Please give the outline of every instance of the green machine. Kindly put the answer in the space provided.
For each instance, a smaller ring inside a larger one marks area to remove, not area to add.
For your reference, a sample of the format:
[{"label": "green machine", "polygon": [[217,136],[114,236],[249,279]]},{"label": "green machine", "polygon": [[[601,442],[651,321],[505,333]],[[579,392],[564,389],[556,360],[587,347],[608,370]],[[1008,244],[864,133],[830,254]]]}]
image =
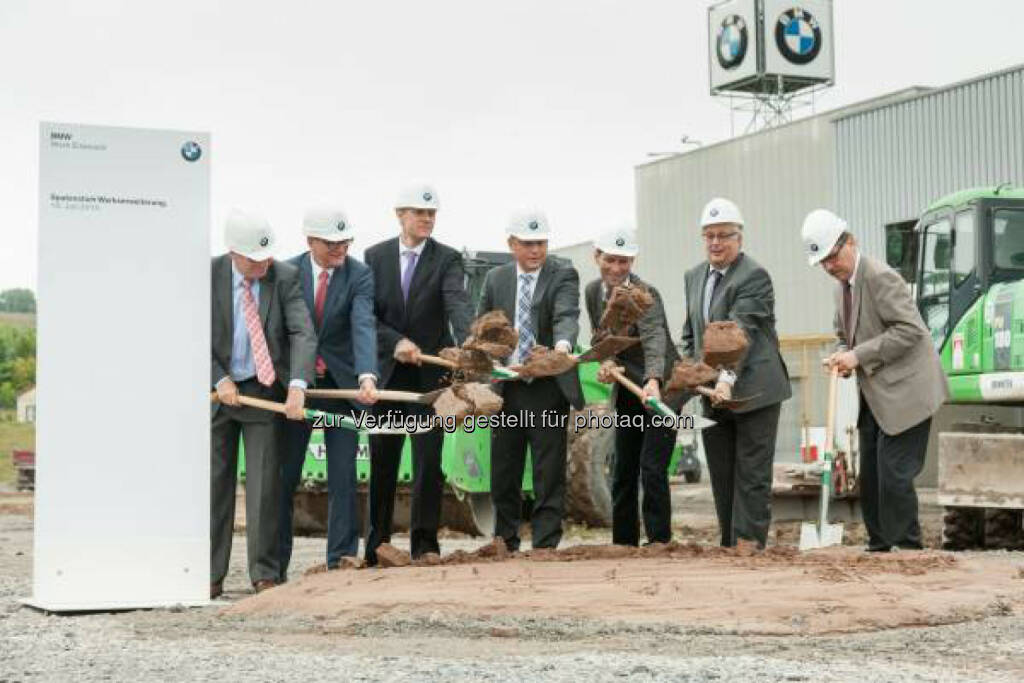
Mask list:
[{"label": "green machine", "polygon": [[938,433],[939,501],[945,508],[943,547],[950,549],[990,547],[1022,548],[1022,510],[1024,506],[1024,340],[1024,188],[998,187],[967,189],[942,198],[929,206],[911,232],[891,232],[887,237],[887,260],[911,281],[920,312],[929,329],[947,375],[953,408],[991,406],[991,413],[958,422]]},{"label": "green machine", "polygon": [[[490,492],[490,429],[479,429],[469,432],[460,430],[445,434],[442,455],[442,468],[446,481],[441,524],[450,529],[476,535],[493,534],[494,520]],[[566,508],[569,519],[591,526],[611,526],[611,475],[614,459],[613,429],[583,429],[576,433],[570,417],[568,446]],[[313,430],[295,502],[295,526],[298,533],[322,533],[326,531],[327,507],[326,494],[327,466],[321,430]],[[472,302],[477,301],[486,272],[510,259],[507,253],[466,252],[464,260],[467,273],[466,287]],[[671,458],[668,472],[683,476],[689,482],[699,481],[701,474],[695,431],[683,435]],[[412,476],[411,449],[408,438],[402,453],[394,523],[397,531],[408,527]],[[598,363],[584,363],[578,367],[587,409],[606,414],[611,387],[596,381]],[[364,516],[367,505],[370,470],[370,452],[367,436],[361,434],[357,456],[357,479],[359,483],[360,514]],[[522,486],[524,497],[524,516],[529,516],[532,488],[532,469],[528,459]],[[365,529],[365,518],[359,527]]]}]

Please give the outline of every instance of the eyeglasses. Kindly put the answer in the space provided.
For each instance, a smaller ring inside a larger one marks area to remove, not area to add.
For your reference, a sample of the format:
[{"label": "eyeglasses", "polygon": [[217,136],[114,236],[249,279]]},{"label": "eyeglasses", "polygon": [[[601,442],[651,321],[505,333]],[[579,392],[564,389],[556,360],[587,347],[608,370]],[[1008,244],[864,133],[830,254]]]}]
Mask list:
[{"label": "eyeglasses", "polygon": [[342,246],[347,245],[353,240],[346,240],[334,241],[326,240],[322,238],[312,238],[323,245],[328,249],[339,248]]},{"label": "eyeglasses", "polygon": [[843,233],[837,241],[835,247],[830,251],[828,255],[821,260],[822,264],[830,263],[836,259],[847,240],[847,235]]},{"label": "eyeglasses", "polygon": [[717,242],[725,242],[739,235],[738,230],[726,233],[704,233],[703,236],[704,240],[709,243]]}]

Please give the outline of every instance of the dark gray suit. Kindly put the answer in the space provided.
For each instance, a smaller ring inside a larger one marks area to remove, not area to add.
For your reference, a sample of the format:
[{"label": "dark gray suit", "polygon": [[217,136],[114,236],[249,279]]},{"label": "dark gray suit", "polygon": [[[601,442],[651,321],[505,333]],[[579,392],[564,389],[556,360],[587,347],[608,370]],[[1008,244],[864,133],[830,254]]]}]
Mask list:
[{"label": "dark gray suit", "polygon": [[[395,347],[401,339],[408,338],[426,354],[436,355],[440,349],[462,343],[467,335],[472,312],[464,286],[465,277],[462,256],[458,251],[431,238],[426,240],[412,276],[407,302],[401,289],[400,239],[395,237],[374,245],[365,252],[366,263],[374,275],[379,364],[382,388],[420,392],[433,391],[444,383],[445,369],[425,364],[420,366],[398,363],[394,357]],[[444,433],[439,429],[409,436],[412,454],[413,478],[410,526],[410,548],[413,559],[428,553],[441,553],[437,536],[440,519],[444,482],[441,460]],[[368,564],[376,564],[375,548],[390,541],[398,473],[406,437],[402,435],[375,435],[369,439],[371,460],[369,525],[365,551]],[[432,407],[416,404],[381,402],[374,408],[378,416],[407,415],[424,416],[432,413]]]},{"label": "dark gray suit", "polygon": [[[504,398],[502,414],[517,415],[524,411],[535,416],[534,428],[496,428],[492,430],[491,488],[496,514],[495,535],[503,538],[510,550],[517,550],[520,542],[518,534],[522,506],[521,489],[527,446],[532,453],[534,501],[532,517],[532,547],[556,547],[561,539],[564,508],[567,427],[557,423],[557,419],[567,419],[569,406],[582,407],[582,392],[576,368],[557,376],[541,378],[529,383],[521,381],[499,383],[496,388]],[[574,346],[578,333],[579,301],[579,276],[570,262],[548,255],[534,284],[531,317],[536,343],[551,348],[561,339]],[[478,309],[479,314],[501,309],[514,324],[516,316],[517,271],[514,261],[491,270],[486,276]],[[557,418],[553,426],[542,426],[542,414]]]},{"label": "dark gray suit", "polygon": [[[755,396],[750,402],[737,411],[715,410],[705,398],[705,411],[717,424],[702,434],[721,533],[721,545],[732,546],[741,538],[765,545],[770,518],[772,468],[781,402],[792,396],[788,373],[780,353],[775,325],[773,284],[767,271],[748,255],[741,253],[715,288],[709,311],[709,322],[733,320],[744,329],[750,341],[748,353],[738,370],[733,395],[737,397]],[[701,357],[706,322],[703,313],[704,290],[710,273],[709,264],[706,260],[685,274],[687,313],[682,336],[682,351],[685,356]]]},{"label": "dark gray suit", "polygon": [[[317,352],[327,366],[324,375],[316,378],[316,388],[357,388],[357,377],[366,374],[377,375],[377,339],[374,312],[374,286],[372,273],[366,265],[351,256],[347,257],[341,267],[335,269],[328,283],[321,324],[316,325],[313,273],[310,252],[291,258],[290,263],[298,268],[303,298],[316,327],[318,342]],[[356,460],[358,433],[339,427],[324,428],[327,463],[328,511],[326,563],[328,567],[337,566],[342,556],[357,556],[360,529],[358,525]],[[286,580],[293,544],[292,526],[294,493],[299,482],[312,429],[311,423],[286,420],[283,425],[282,492],[280,523],[280,548],[281,578]],[[355,407],[354,403],[338,400],[312,400],[310,406],[337,414],[347,414]]]},{"label": "dark gray suit", "polygon": [[[639,545],[637,510],[638,506],[638,477],[643,489],[642,511],[646,535],[649,542],[668,542],[671,538],[671,498],[667,469],[676,438],[676,429],[651,424],[652,413],[644,407],[636,396],[616,383],[612,385],[611,403],[619,416],[644,416],[644,427],[618,426],[615,433],[615,454],[612,493],[613,503],[613,544]],[[632,286],[645,286],[653,297],[654,303],[641,319],[626,332],[630,336],[640,336],[641,343],[628,348],[615,357],[615,362],[624,367],[628,378],[641,385],[653,378],[664,384],[679,356],[671,337],[661,297],[656,289],[631,273],[629,278]],[[606,306],[604,282],[600,278],[589,283],[585,290],[585,301],[592,329],[596,329]],[[671,406],[678,411],[684,397],[681,393]]]},{"label": "dark gray suit", "polygon": [[[234,521],[236,477],[240,436],[244,441],[246,461],[246,512],[248,568],[251,581],[277,580],[279,573],[277,552],[279,487],[277,440],[282,416],[254,408],[213,405],[211,425],[211,583],[222,582],[228,570]],[[242,394],[272,400],[283,400],[290,379],[300,379],[312,383],[316,346],[315,332],[298,283],[296,269],[287,263],[274,263],[260,282],[258,312],[277,379],[271,387],[263,387],[255,377],[235,382]],[[229,254],[213,258],[212,264],[212,344],[211,387],[230,373],[234,324],[232,268]]]}]

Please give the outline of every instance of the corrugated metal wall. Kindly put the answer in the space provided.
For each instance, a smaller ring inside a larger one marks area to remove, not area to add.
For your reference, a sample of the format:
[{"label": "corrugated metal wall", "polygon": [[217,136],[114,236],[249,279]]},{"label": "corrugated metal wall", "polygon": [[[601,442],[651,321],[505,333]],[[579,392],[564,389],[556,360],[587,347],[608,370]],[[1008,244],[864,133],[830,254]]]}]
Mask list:
[{"label": "corrugated metal wall", "polygon": [[644,262],[641,274],[660,288],[666,303],[669,320],[673,330],[681,330],[684,309],[683,272],[705,259],[698,219],[703,205],[714,196],[728,197],[739,205],[747,224],[744,231],[744,249],[768,270],[774,281],[779,332],[784,334],[829,331],[833,304],[825,292],[827,282],[823,273],[808,266],[803,258],[799,229],[805,215],[814,208],[832,205],[833,128],[824,114],[771,130],[691,152],[669,159],[636,168],[638,235]]},{"label": "corrugated metal wall", "polygon": [[837,211],[847,219],[867,254],[884,257],[885,224],[914,219],[933,201],[957,189],[1008,182],[1024,185],[1024,67],[1016,67],[901,102],[835,119],[836,134],[835,173]]}]

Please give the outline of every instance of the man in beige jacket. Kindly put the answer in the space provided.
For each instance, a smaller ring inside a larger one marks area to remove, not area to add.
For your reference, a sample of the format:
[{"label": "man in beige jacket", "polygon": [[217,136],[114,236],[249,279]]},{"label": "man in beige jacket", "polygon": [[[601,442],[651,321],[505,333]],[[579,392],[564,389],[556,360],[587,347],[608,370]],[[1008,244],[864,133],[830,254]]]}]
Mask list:
[{"label": "man in beige jacket", "polygon": [[923,467],[932,415],[949,396],[947,385],[931,336],[915,306],[907,283],[889,266],[860,253],[845,221],[828,211],[820,209],[809,213],[803,225],[803,238],[810,265],[820,264],[837,282],[835,328],[840,348],[826,360],[830,370],[836,369],[845,377],[856,371],[860,394],[859,431],[861,498],[870,551],[887,551],[895,547],[911,549],[922,547],[914,479]]}]

